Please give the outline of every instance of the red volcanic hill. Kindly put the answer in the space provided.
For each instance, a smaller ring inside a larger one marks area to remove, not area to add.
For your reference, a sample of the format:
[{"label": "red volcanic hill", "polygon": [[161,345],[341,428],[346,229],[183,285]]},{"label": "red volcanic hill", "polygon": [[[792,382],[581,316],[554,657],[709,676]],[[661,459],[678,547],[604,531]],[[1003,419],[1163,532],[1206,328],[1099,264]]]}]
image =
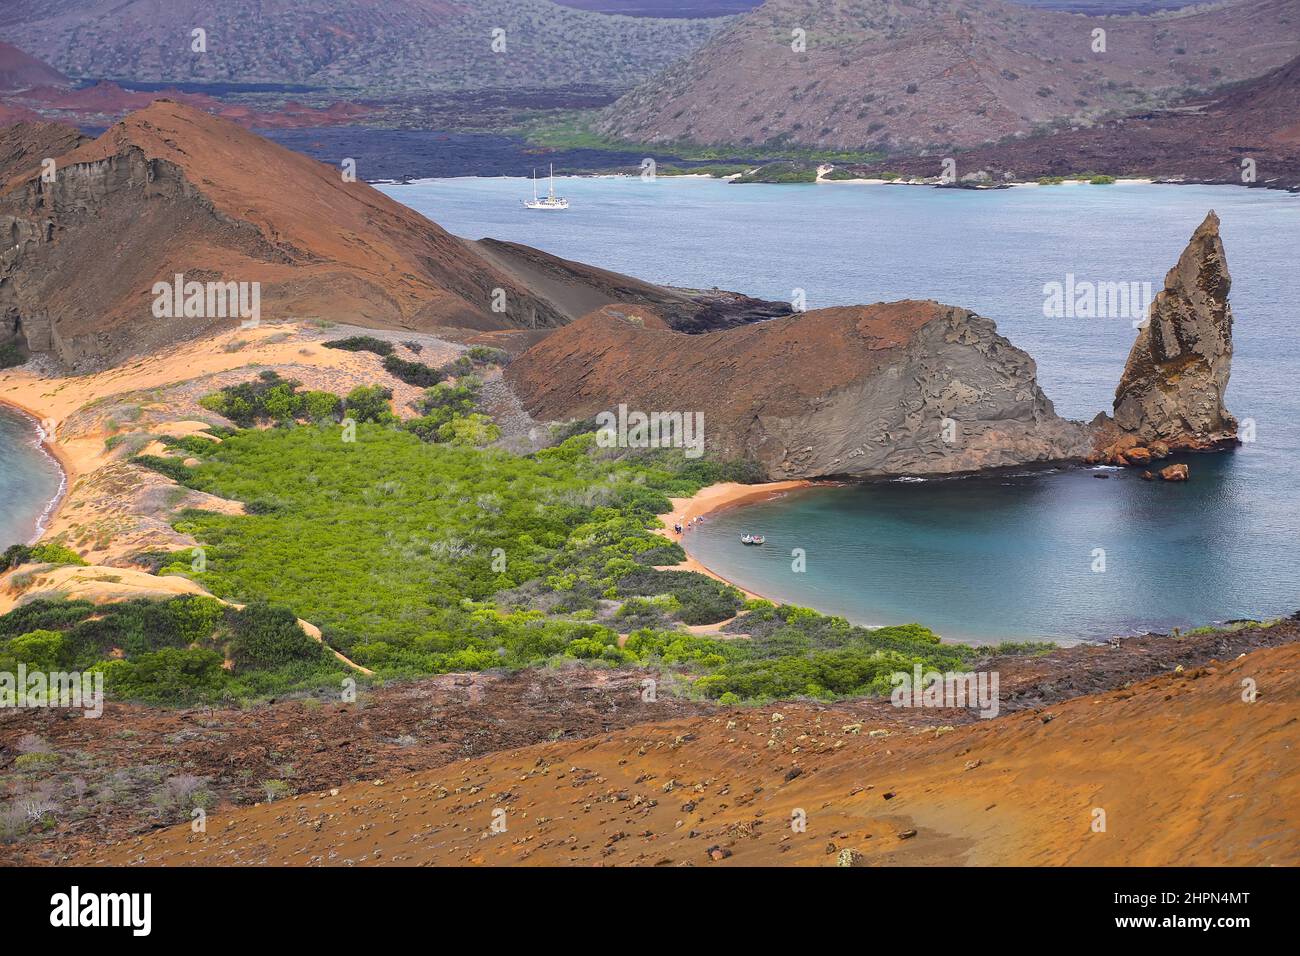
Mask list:
[{"label": "red volcanic hill", "polygon": [[39,166],[46,152],[27,144],[32,127],[22,124],[0,133],[0,156],[8,151],[13,172],[0,187],[0,219],[13,246],[0,262],[0,341],[19,333],[32,352],[52,352],[74,368],[94,367],[201,333],[226,319],[155,319],[153,285],[183,273],[187,280],[260,283],[263,320],[327,319],[383,329],[556,327],[604,303],[629,301],[653,305],[687,320],[705,307],[687,295],[508,244],[467,242],[362,182],[345,182],[340,171],[279,146],[226,121],[172,101],[160,100],[58,157],[56,182],[42,183]]},{"label": "red volcanic hill", "polygon": [[84,113],[124,113],[145,108],[158,99],[170,99],[209,112],[218,112],[225,107],[218,99],[202,94],[187,94],[171,90],[160,92],[128,91],[116,83],[105,81],[76,90],[56,89],[44,86],[29,90],[25,98],[40,107]]},{"label": "red volcanic hill", "polygon": [[558,5],[598,13],[638,17],[681,18],[699,18],[729,16],[746,12],[760,5],[763,0],[554,0]]},{"label": "red volcanic hill", "polygon": [[0,128],[16,123],[35,123],[41,120],[40,115],[27,108],[0,103]]},{"label": "red volcanic hill", "polygon": [[35,157],[43,158],[63,155],[87,141],[86,137],[71,127],[57,123],[37,121],[22,123],[19,127],[3,131],[0,135],[0,184],[13,175],[30,171]]},{"label": "red volcanic hill", "polygon": [[1282,67],[1254,81],[1241,85],[1211,104],[1206,111],[1214,116],[1222,118],[1224,128],[1246,135],[1263,135],[1271,143],[1300,152],[1300,55]]},{"label": "red volcanic hill", "polygon": [[[84,866],[290,866],[317,859],[326,865],[759,866],[1019,865],[1294,866],[1300,863],[1300,772],[1293,754],[1300,689],[1300,644],[1287,644],[1224,661],[1215,660],[1059,703],[943,728],[906,723],[903,715],[920,713],[870,701],[823,705],[800,701],[610,728],[608,732],[475,756],[430,769],[333,787],[317,784],[293,800],[227,810],[201,839],[185,823],[107,845],[98,840],[73,860]],[[509,833],[490,833],[491,809],[509,806]],[[806,833],[791,831],[791,808],[808,808]],[[1262,688],[1257,703],[1241,703],[1242,685],[1249,678]],[[1109,816],[1108,832],[1089,831],[1099,805]],[[1057,684],[1075,685],[1074,672]]]},{"label": "red volcanic hill", "polygon": [[[540,420],[585,419],[624,404],[631,410],[703,413],[706,453],[724,459],[741,458],[756,463],[770,479],[843,475],[944,474],[1070,458],[1086,453],[1092,445],[1084,427],[1060,419],[1036,382],[1034,361],[997,333],[993,322],[967,310],[925,300],[815,310],[773,321],[695,335],[664,328],[634,312],[621,316],[603,309],[557,331],[512,361],[505,376],[529,413]],[[949,416],[961,422],[961,440],[945,440],[942,422]]]},{"label": "red volcanic hill", "polygon": [[1060,418],[1038,384],[1034,360],[998,333],[992,321],[969,310],[925,300],[830,308],[694,335],[654,322],[635,309],[601,309],[557,330],[513,360],[504,375],[527,412],[540,421],[585,420],[619,408],[622,421],[626,411],[703,417],[704,450],[715,458],[751,461],[770,479],[954,474],[1103,455],[1103,445],[1125,438],[1124,451],[1158,439],[1164,451],[1143,450],[1148,457],[1166,457],[1170,448],[1202,450],[1235,442],[1235,421],[1221,403],[1230,376],[1232,317],[1228,296],[1231,283],[1215,214],[1211,211],[1197,228],[1151,310],[1152,336],[1144,329],[1132,351],[1115,403],[1115,419],[1100,416],[1087,426]]},{"label": "red volcanic hill", "polygon": [[71,82],[67,77],[44,62],[29,55],[16,46],[0,41],[0,91],[10,91],[27,89],[39,86],[70,86]]}]

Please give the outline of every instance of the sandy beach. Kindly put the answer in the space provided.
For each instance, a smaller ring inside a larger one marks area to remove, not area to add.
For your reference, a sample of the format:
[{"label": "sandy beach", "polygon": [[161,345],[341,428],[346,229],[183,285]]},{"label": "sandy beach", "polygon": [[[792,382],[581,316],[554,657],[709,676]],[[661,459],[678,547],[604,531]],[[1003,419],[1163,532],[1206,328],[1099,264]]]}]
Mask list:
[{"label": "sandy beach", "polygon": [[[659,517],[664,526],[654,531],[682,545],[685,551],[685,535],[674,534],[673,527],[677,524],[686,525],[689,521],[724,509],[778,497],[792,490],[812,486],[811,481],[802,479],[754,484],[725,482],[707,486],[690,498],[671,498],[672,511]],[[761,595],[744,589],[705,566],[687,552],[686,560],[664,569],[694,571],[735,587],[750,599],[768,599]]]}]

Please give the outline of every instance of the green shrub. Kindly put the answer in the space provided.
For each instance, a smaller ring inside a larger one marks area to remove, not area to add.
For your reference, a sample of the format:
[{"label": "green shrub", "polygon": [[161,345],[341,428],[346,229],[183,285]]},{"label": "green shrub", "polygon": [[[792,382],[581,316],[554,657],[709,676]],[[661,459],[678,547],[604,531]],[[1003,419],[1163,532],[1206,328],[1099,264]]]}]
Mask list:
[{"label": "green shrub", "polygon": [[370,336],[363,335],[323,342],[324,347],[355,352],[366,351],[381,356],[391,355],[395,351],[392,343]]},{"label": "green shrub", "polygon": [[35,545],[12,545],[0,555],[0,574],[22,564],[31,563],[84,566],[87,562],[79,554],[64,545],[54,542],[43,542]]},{"label": "green shrub", "polygon": [[458,446],[481,447],[496,441],[500,436],[500,429],[486,416],[475,412],[463,417],[456,417],[440,426],[436,433],[436,440]]},{"label": "green shrub", "polygon": [[26,664],[32,668],[44,670],[56,670],[68,664],[68,655],[64,635],[58,631],[36,630],[10,639],[6,649],[18,661]]},{"label": "green shrub", "polygon": [[688,626],[716,623],[734,616],[742,605],[742,597],[735,588],[702,575],[681,571],[664,571],[642,567],[621,578],[616,584],[620,594],[641,596],[670,595],[681,605],[676,617]]},{"label": "green shrub", "polygon": [[14,761],[15,770],[26,772],[37,772],[49,769],[59,764],[61,759],[58,754],[50,752],[32,752],[19,755]]},{"label": "green shrub", "polygon": [[508,363],[508,353],[501,349],[484,346],[475,346],[468,350],[464,355],[476,367],[501,366]]},{"label": "green shrub", "polygon": [[389,355],[384,360],[383,365],[384,369],[395,377],[407,384],[419,387],[430,387],[439,382],[443,376],[442,372],[422,363],[403,359],[395,355]]},{"label": "green shrub", "polygon": [[333,393],[322,391],[309,391],[303,396],[302,411],[305,418],[314,423],[320,423],[338,421],[341,415],[342,403],[341,399]]},{"label": "green shrub", "polygon": [[190,705],[218,700],[227,678],[221,654],[213,650],[164,648],[158,651],[142,654],[130,660],[112,660],[96,666],[104,675],[106,692],[117,698],[159,704]]},{"label": "green shrub", "polygon": [[247,428],[266,421],[288,424],[306,416],[305,404],[306,396],[298,391],[301,382],[283,379],[273,369],[260,372],[256,379],[224,388],[200,399],[199,405],[225,417],[241,428]]},{"label": "green shrub", "polygon": [[372,423],[383,424],[394,423],[398,420],[391,410],[389,403],[392,397],[392,390],[381,386],[359,386],[350,392],[343,403],[343,415],[360,423]]},{"label": "green shrub", "polygon": [[323,645],[304,633],[293,613],[282,608],[273,608],[261,601],[250,604],[231,618],[232,636],[228,645],[228,654],[236,673],[248,670],[269,670],[286,664],[303,661],[326,661],[329,655]]},{"label": "green shrub", "polygon": [[187,484],[192,470],[185,465],[181,459],[164,457],[155,455],[139,455],[131,458],[131,463],[156,471],[180,484]]},{"label": "green shrub", "polygon": [[7,342],[0,345],[0,370],[15,367],[24,364],[27,360],[23,353],[14,342]]},{"label": "green shrub", "polygon": [[[336,686],[342,669],[325,646],[304,634],[291,612],[258,602],[239,610],[207,596],[189,595],[162,601],[136,600],[98,606],[85,601],[36,600],[0,617],[0,670],[12,671],[19,662],[48,669],[103,670],[109,695],[159,704],[185,705],[228,697],[254,697],[294,687]],[[228,659],[233,667],[228,671],[220,665]]]}]

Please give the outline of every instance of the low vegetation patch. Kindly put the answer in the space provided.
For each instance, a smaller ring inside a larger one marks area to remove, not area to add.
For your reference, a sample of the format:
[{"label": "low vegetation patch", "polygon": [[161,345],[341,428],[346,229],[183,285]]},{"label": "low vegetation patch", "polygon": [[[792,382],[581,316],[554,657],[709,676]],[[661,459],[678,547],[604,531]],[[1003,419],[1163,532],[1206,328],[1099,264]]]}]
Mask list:
[{"label": "low vegetation patch", "polygon": [[354,352],[367,351],[380,356],[387,356],[393,354],[394,348],[392,343],[370,336],[353,336],[350,337],[323,342],[324,347]]},{"label": "low vegetation patch", "polygon": [[29,563],[63,565],[86,565],[85,561],[73,550],[61,544],[53,542],[43,542],[35,545],[12,545],[0,555],[0,573],[4,573],[12,568]]},{"label": "low vegetation patch", "polygon": [[816,167],[800,163],[784,161],[763,165],[730,181],[734,184],[763,183],[774,184],[787,184],[812,183],[816,181],[817,173]]},{"label": "low vegetation patch", "polygon": [[283,379],[277,372],[270,370],[261,373],[255,380],[224,388],[199,400],[202,406],[223,416],[243,429],[269,422],[288,424],[298,421],[325,421],[336,420],[341,416],[342,406],[337,395],[321,391],[300,391],[301,382]]},{"label": "low vegetation patch", "polygon": [[297,688],[338,682],[355,673],[345,667],[320,643],[304,633],[292,612],[257,601],[240,610],[205,596],[186,596],[160,602],[140,600],[104,605],[84,601],[36,600],[0,617],[0,671],[16,672],[20,662],[30,670],[103,672],[106,691],[115,698],[170,705],[189,705],[256,698]]},{"label": "low vegetation patch", "polygon": [[18,366],[24,364],[27,360],[22,351],[12,342],[0,344],[0,370]]}]

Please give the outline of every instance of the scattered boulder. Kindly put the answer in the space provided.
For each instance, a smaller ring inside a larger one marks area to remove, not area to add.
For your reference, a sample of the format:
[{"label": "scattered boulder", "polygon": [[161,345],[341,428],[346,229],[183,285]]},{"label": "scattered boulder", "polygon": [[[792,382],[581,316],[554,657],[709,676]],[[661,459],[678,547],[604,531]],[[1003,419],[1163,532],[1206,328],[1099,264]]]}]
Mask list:
[{"label": "scattered boulder", "polygon": [[1160,477],[1166,481],[1187,481],[1189,477],[1189,469],[1186,464],[1181,463],[1164,467],[1160,472]]}]

